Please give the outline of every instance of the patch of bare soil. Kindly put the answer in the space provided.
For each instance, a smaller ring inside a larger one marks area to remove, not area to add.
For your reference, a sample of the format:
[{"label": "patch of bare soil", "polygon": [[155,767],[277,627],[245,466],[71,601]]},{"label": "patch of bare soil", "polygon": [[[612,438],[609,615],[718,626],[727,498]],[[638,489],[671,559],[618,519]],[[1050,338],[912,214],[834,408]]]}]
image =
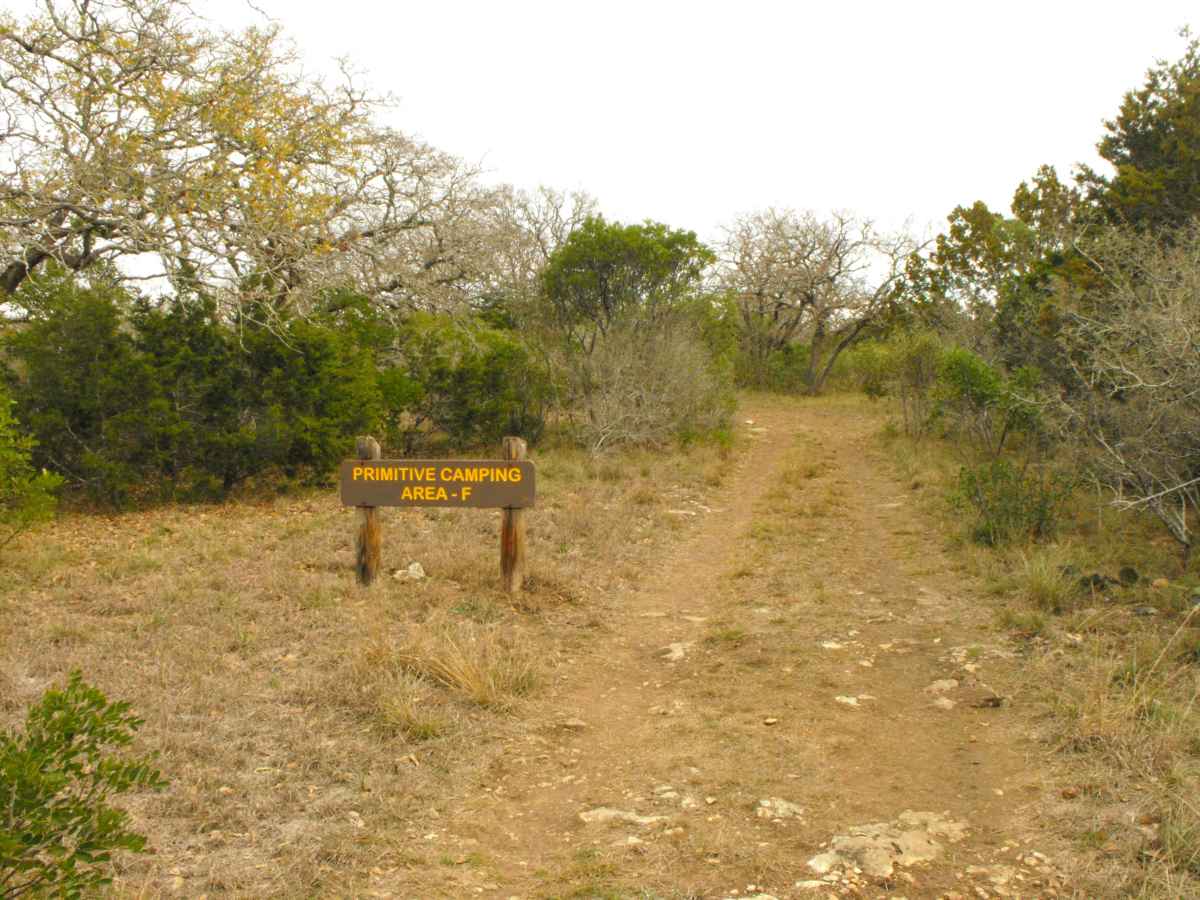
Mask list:
[{"label": "patch of bare soil", "polygon": [[[991,627],[988,607],[943,550],[944,539],[923,525],[910,489],[892,478],[872,439],[879,420],[834,400],[743,409],[740,426],[753,443],[720,488],[693,507],[699,525],[656,561],[635,585],[610,597],[603,625],[575,645],[487,767],[475,773],[414,842],[447,860],[441,895],[510,897],[1052,897],[1072,894],[1059,875],[1051,823],[1041,822],[1040,749],[1030,736],[1029,712],[1013,702],[1021,661],[1019,651]],[[411,896],[410,872],[394,871],[373,877],[369,890],[376,896]]]}]

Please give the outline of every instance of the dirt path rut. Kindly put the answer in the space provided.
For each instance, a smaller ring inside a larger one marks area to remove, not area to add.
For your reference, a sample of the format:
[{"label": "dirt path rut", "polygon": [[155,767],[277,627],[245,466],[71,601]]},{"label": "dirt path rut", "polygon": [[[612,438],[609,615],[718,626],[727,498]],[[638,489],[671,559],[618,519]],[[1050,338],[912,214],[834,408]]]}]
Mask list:
[{"label": "dirt path rut", "polygon": [[1027,724],[1010,702],[1020,658],[990,625],[990,615],[916,510],[913,489],[893,476],[873,437],[880,421],[831,401],[743,408],[739,425],[752,443],[689,533],[635,591],[613,599],[606,626],[564,668],[520,736],[446,817],[446,836],[475,866],[447,892],[502,897],[1035,897],[1067,895],[1050,862],[1035,817],[1038,802],[1037,747],[1025,736]]}]

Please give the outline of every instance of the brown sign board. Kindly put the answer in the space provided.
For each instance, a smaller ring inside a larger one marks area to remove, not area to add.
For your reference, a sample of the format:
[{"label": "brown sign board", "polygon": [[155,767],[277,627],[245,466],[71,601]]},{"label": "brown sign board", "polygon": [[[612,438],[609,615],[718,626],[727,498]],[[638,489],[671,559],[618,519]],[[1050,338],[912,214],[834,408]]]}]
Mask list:
[{"label": "brown sign board", "polygon": [[532,462],[497,460],[406,460],[345,460],[340,467],[340,493],[342,504],[349,506],[413,506],[499,508],[522,508],[535,506],[535,470]]}]

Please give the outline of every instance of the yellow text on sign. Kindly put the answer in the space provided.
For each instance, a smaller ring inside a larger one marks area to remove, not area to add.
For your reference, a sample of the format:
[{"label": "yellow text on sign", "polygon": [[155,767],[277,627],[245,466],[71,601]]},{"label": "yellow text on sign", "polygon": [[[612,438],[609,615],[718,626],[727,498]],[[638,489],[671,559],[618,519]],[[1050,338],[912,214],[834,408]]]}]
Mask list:
[{"label": "yellow text on sign", "polygon": [[399,466],[384,467],[376,466],[355,466],[352,471],[352,481],[401,482],[430,482],[519,483],[522,479],[522,470],[518,467],[426,467],[422,468]]}]

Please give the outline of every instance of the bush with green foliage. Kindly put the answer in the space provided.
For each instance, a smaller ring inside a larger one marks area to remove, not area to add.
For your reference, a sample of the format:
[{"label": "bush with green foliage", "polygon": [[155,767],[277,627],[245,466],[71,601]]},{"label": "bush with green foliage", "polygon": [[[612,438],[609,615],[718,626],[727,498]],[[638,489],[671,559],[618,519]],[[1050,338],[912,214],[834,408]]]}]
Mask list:
[{"label": "bush with green foliage", "polygon": [[28,528],[52,517],[57,503],[56,493],[62,481],[61,477],[43,470],[39,471],[30,463],[30,454],[35,441],[20,431],[12,412],[13,402],[4,389],[0,386],[0,528],[0,549]]},{"label": "bush with green foliage", "polygon": [[1040,378],[1036,370],[1028,367],[1018,370],[1008,379],[978,355],[962,348],[951,348],[942,355],[937,388],[937,410],[954,433],[963,439],[979,454],[986,458],[997,459],[1011,437],[1017,434],[1034,435],[1040,430],[1041,418],[1036,393]]},{"label": "bush with green foliage", "polygon": [[477,447],[496,444],[506,435],[522,436],[532,444],[541,438],[556,391],[548,366],[512,331],[490,327],[478,322],[465,324],[450,318],[417,313],[408,319],[398,334],[401,362],[379,373],[387,425],[386,444],[409,451],[428,439],[430,430],[441,432],[454,447]]},{"label": "bush with green foliage", "polygon": [[931,394],[939,375],[942,352],[942,345],[935,337],[923,333],[904,335],[895,342],[890,355],[881,366],[882,374],[889,384],[890,392],[900,401],[906,431],[912,436],[923,433],[928,424],[931,413]]},{"label": "bush with green foliage", "polygon": [[893,360],[892,347],[884,342],[872,340],[850,347],[840,356],[831,373],[828,383],[831,387],[860,391],[874,401],[889,395],[890,372]]},{"label": "bush with green foliage", "polygon": [[735,377],[739,386],[787,394],[799,394],[807,391],[806,379],[809,367],[809,346],[794,342],[770,351],[763,356],[755,356],[747,353],[744,348],[740,350],[735,360]]},{"label": "bush with green foliage", "polygon": [[19,416],[37,439],[33,462],[62,474],[70,484],[107,503],[119,504],[136,497],[217,497],[247,478],[276,468],[291,477],[323,478],[351,446],[354,435],[373,428],[381,418],[382,400],[372,349],[359,343],[357,334],[321,317],[281,322],[272,330],[247,326],[239,332],[219,320],[213,303],[195,297],[151,301],[103,284],[83,287],[70,278],[51,275],[27,283],[39,296],[31,322],[5,337],[9,377]]},{"label": "bush with green foliage", "polygon": [[551,255],[540,275],[542,306],[545,327],[567,346],[588,356],[598,341],[615,329],[638,323],[644,325],[662,324],[695,298],[700,288],[706,267],[716,259],[712,251],[699,241],[694,232],[678,230],[656,222],[629,225],[607,221],[599,215],[586,218]]},{"label": "bush with green foliage", "polygon": [[114,851],[143,852],[146,838],[128,828],[129,814],[108,804],[111,797],[131,791],[166,787],[166,782],[148,759],[113,756],[107,749],[129,745],[142,720],[130,714],[127,702],[109,702],[99,690],[83,682],[76,670],[63,690],[49,690],[28,712],[23,733],[14,731],[0,735],[0,897],[9,898],[36,893],[71,898],[82,897],[83,890],[112,882],[107,869]]},{"label": "bush with green foliage", "polygon": [[698,295],[681,306],[679,313],[684,327],[695,335],[707,349],[710,357],[719,368],[734,377],[740,350],[740,327],[735,299],[727,295],[703,293]]},{"label": "bush with green foliage", "polygon": [[955,505],[972,513],[970,536],[977,543],[995,547],[1025,538],[1040,540],[1052,537],[1057,525],[1061,505],[1069,492],[1067,484],[1061,477],[1051,474],[1045,468],[1017,467],[1007,459],[995,459],[980,465],[963,467],[960,471],[957,488],[951,499]]},{"label": "bush with green foliage", "polygon": [[900,401],[904,430],[911,436],[921,436],[926,432],[932,420],[935,408],[934,397],[938,382],[943,370],[943,346],[935,335],[925,332],[903,335],[894,342],[886,370],[891,392]]},{"label": "bush with green foliage", "polygon": [[122,306],[128,299],[120,289],[105,284],[81,288],[68,278],[47,278],[43,283],[30,283],[41,291],[38,314],[27,325],[7,336],[6,347],[14,368],[9,377],[18,417],[37,440],[33,461],[64,476],[70,484],[86,486],[93,495],[112,501],[119,500],[130,486],[139,482],[159,450],[158,434],[163,428],[159,383],[152,368],[136,348],[134,338],[123,325]]},{"label": "bush with green foliage", "polygon": [[155,373],[153,387],[144,404],[146,445],[141,469],[162,480],[163,494],[187,497],[218,496],[264,464],[258,457],[254,437],[242,413],[242,404],[251,386],[251,375],[235,342],[216,317],[215,305],[201,301],[174,299],[158,305],[138,300],[129,315],[137,351]]},{"label": "bush with green foliage", "polygon": [[[544,280],[544,320],[520,333],[501,307],[467,319],[413,312],[402,319],[353,290],[328,291],[304,317],[281,318],[276,311],[249,309],[234,323],[223,319],[215,303],[197,292],[152,298],[136,296],[99,270],[87,279],[52,267],[23,283],[20,299],[30,318],[3,337],[3,363],[19,417],[34,437],[33,463],[62,474],[67,484],[106,504],[119,505],[135,500],[219,498],[252,476],[273,473],[323,484],[358,434],[376,432],[401,453],[441,442],[456,448],[487,446],[512,433],[536,443],[556,406],[595,423],[601,410],[631,388],[626,376],[642,377],[634,431],[656,442],[665,434],[701,434],[730,407],[727,370],[737,331],[723,303],[700,290],[700,273],[711,255],[691,234],[651,224],[622,227],[596,220],[555,257]],[[637,352],[617,363],[618,335],[636,334]],[[658,397],[665,379],[681,383],[667,403]],[[666,358],[691,369],[663,372]],[[607,371],[619,382],[596,387]],[[655,411],[666,417],[657,424],[645,417]]]},{"label": "bush with green foliage", "polygon": [[735,309],[728,299],[704,291],[703,274],[716,257],[690,232],[675,230],[660,224],[622,225],[591,216],[551,254],[540,276],[540,332],[560,386],[564,417],[572,425],[575,438],[594,452],[620,444],[661,444],[672,439],[690,439],[725,426],[732,408],[732,361],[737,343]]},{"label": "bush with green foliage", "polygon": [[295,319],[274,330],[258,329],[244,334],[245,359],[251,381],[238,413],[252,434],[259,470],[274,466],[290,477],[301,477],[322,483],[353,445],[355,435],[371,431],[381,416],[382,399],[374,362],[370,350],[355,343],[352,336],[320,322]]}]

